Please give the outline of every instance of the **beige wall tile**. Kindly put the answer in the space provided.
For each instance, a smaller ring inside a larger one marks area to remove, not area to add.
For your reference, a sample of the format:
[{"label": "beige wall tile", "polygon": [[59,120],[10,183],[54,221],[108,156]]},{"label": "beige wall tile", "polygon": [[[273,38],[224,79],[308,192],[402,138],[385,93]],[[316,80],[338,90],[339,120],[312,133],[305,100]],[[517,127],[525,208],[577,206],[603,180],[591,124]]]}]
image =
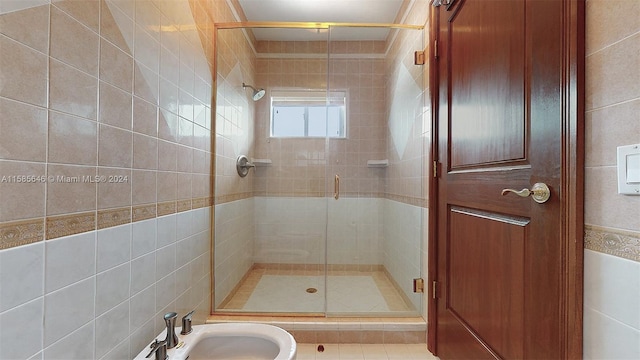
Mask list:
[{"label": "beige wall tile", "polygon": [[[586,58],[586,98],[585,105],[587,111],[640,97],[640,55],[640,32],[624,41],[615,44]],[[609,65],[616,64],[616,66]]]},{"label": "beige wall tile", "polygon": [[157,128],[157,107],[154,105],[140,98],[133,96],[133,130],[136,132],[156,137],[158,133]]},{"label": "beige wall tile", "polygon": [[[206,151],[210,151],[211,147],[211,135],[209,130],[199,125],[194,124],[193,129],[193,147],[202,150]],[[205,111],[210,111],[209,109]]]},{"label": "beige wall tile", "polygon": [[158,29],[161,24],[161,14],[159,10],[156,6],[153,1],[135,1],[136,21],[136,25],[140,26],[145,29],[149,29],[148,34],[152,36],[156,42],[160,42],[160,31],[154,31],[151,29]]},{"label": "beige wall tile", "polygon": [[178,113],[178,86],[167,81],[160,77],[159,84],[159,105],[161,108],[174,114]]},{"label": "beige wall tile", "polygon": [[617,194],[617,174],[615,166],[602,167],[586,168],[585,173],[585,223],[592,225],[603,226],[634,231],[640,231],[640,225],[637,220],[636,216],[631,215],[636,214],[640,204],[640,197]]},{"label": "beige wall tile", "polygon": [[46,161],[47,120],[47,112],[42,108],[37,107],[3,98],[0,98],[0,159],[5,159],[35,161]]},{"label": "beige wall tile", "polygon": [[178,146],[177,153],[177,171],[189,173],[193,172],[193,149],[189,147],[183,146]]},{"label": "beige wall tile", "polygon": [[177,153],[178,145],[176,144],[160,140],[158,142],[158,169],[165,171],[176,171],[177,167]]},{"label": "beige wall tile", "polygon": [[134,24],[133,20],[129,17],[110,1],[101,1],[100,22],[100,35],[107,40],[129,55],[132,55],[133,45]]},{"label": "beige wall tile", "polygon": [[41,217],[44,216],[46,177],[45,164],[0,160],[0,197],[2,204],[0,207],[0,222],[10,221]]},{"label": "beige wall tile", "polygon": [[161,46],[160,71],[160,75],[166,80],[172,83],[177,85],[179,80],[179,72],[175,70],[179,68],[179,60],[177,56],[165,46]]},{"label": "beige wall tile", "polygon": [[0,35],[0,75],[0,81],[3,85],[0,88],[0,96],[9,98],[41,106],[46,106],[47,102],[46,96],[47,94],[47,56],[15,41],[5,36]]},{"label": "beige wall tile", "polygon": [[3,34],[19,42],[43,53],[48,53],[49,45],[49,5],[41,5],[19,11],[14,11],[0,15],[0,34]]},{"label": "beige wall tile", "polygon": [[186,119],[182,118],[178,118],[178,143],[188,146],[193,146],[193,128],[194,124],[190,121]]},{"label": "beige wall tile", "polygon": [[158,166],[158,140],[155,138],[135,133],[133,135],[133,167],[137,169],[144,169],[155,170]]},{"label": "beige wall tile", "polygon": [[156,171],[132,170],[132,204],[136,205],[154,203],[156,202]]},{"label": "beige wall tile", "polygon": [[585,139],[586,155],[585,164],[587,167],[600,166],[615,166],[617,161],[616,158],[616,150],[617,146],[636,144],[640,141],[637,134],[640,134],[640,121],[635,120],[640,112],[640,97],[638,99],[613,106],[600,109],[586,113],[586,132]]},{"label": "beige wall tile", "polygon": [[194,173],[204,174],[208,174],[209,172],[211,157],[211,153],[207,153],[203,151],[197,150],[193,150],[193,169],[192,169]]},{"label": "beige wall tile", "polygon": [[192,199],[192,174],[188,173],[178,173],[177,178],[177,199]]},{"label": "beige wall tile", "polygon": [[133,132],[105,125],[100,125],[99,129],[98,152],[98,164],[101,166],[107,166],[131,168],[132,164],[132,133]]},{"label": "beige wall tile", "polygon": [[56,7],[64,11],[94,31],[98,33],[99,16],[99,0],[51,0],[52,4]]},{"label": "beige wall tile", "polygon": [[94,76],[98,76],[99,46],[99,35],[54,6],[51,9],[51,42],[50,46],[51,56],[77,69]]},{"label": "beige wall tile", "polygon": [[129,55],[110,43],[102,39],[100,42],[100,79],[109,83],[129,93],[132,93],[133,79],[133,58]]},{"label": "beige wall tile", "polygon": [[586,31],[586,53],[591,54],[622,39],[640,31],[640,2],[633,0],[588,0],[586,3],[586,22],[588,25]]},{"label": "beige wall tile", "polygon": [[163,139],[169,141],[177,142],[178,138],[178,124],[179,124],[177,115],[166,110],[160,108],[158,116],[158,138]]},{"label": "beige wall tile", "polygon": [[157,176],[157,198],[158,202],[175,201],[177,198],[177,173],[173,172],[158,171]]},{"label": "beige wall tile", "polygon": [[90,76],[72,67],[51,58],[50,62],[49,101],[49,105],[51,109],[56,110],[94,120],[97,118],[97,99],[98,79]]},{"label": "beige wall tile", "polygon": [[135,61],[142,64],[157,74],[159,73],[160,43],[149,34],[141,25],[136,25],[134,32],[134,55]]},{"label": "beige wall tile", "polygon": [[102,123],[107,124],[131,131],[132,125],[132,98],[131,94],[121,90],[106,83],[101,81],[100,84],[100,101],[98,121]]},{"label": "beige wall tile", "polygon": [[131,193],[132,189],[132,174],[130,169],[125,169],[98,167],[98,175],[99,181],[97,184],[97,204],[98,210],[123,207],[131,206],[132,202],[132,197]]},{"label": "beige wall tile", "polygon": [[135,1],[127,0],[109,0],[105,2],[109,5],[110,8],[115,7],[122,11],[126,16],[132,19],[135,17]]},{"label": "beige wall tile", "polygon": [[134,94],[153,104],[158,104],[158,85],[159,79],[158,75],[148,68],[141,64],[134,62]]},{"label": "beige wall tile", "polygon": [[[189,121],[193,122],[194,118],[194,100],[193,96],[186,92],[182,86],[179,92],[178,104],[178,108],[179,116]],[[193,89],[193,84],[191,84],[191,89]],[[193,75],[193,72],[190,73]]]},{"label": "beige wall tile", "polygon": [[80,118],[61,113],[49,111],[49,122],[48,161],[55,163],[77,164],[90,165],[97,165],[97,122]]},{"label": "beige wall tile", "polygon": [[97,187],[95,182],[85,181],[82,179],[93,178],[94,180],[97,173],[95,167],[47,164],[47,176],[52,180],[47,182],[46,216],[57,215],[96,210],[96,191]]},{"label": "beige wall tile", "polygon": [[210,191],[210,176],[208,175],[197,174],[193,174],[192,181],[192,196],[195,198],[208,197],[212,195]]}]

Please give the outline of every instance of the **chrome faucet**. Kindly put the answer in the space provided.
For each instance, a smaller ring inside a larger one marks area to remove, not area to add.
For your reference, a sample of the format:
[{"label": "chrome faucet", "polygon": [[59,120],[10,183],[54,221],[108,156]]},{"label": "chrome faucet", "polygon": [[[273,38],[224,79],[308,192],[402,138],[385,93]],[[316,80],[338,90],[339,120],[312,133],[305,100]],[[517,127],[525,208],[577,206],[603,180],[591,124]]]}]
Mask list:
[{"label": "chrome faucet", "polygon": [[186,335],[192,332],[192,316],[195,310],[194,310],[186,314],[182,319],[182,324],[181,335]]},{"label": "chrome faucet", "polygon": [[175,332],[175,324],[177,316],[177,312],[170,312],[164,315],[164,319],[166,324],[166,345],[167,349],[175,348],[178,344],[178,338]]},{"label": "chrome faucet", "polygon": [[160,341],[156,340],[150,346],[151,351],[149,353],[146,357],[146,358],[150,358],[155,352],[155,360],[165,360],[168,358],[167,353],[167,345],[166,340]]}]

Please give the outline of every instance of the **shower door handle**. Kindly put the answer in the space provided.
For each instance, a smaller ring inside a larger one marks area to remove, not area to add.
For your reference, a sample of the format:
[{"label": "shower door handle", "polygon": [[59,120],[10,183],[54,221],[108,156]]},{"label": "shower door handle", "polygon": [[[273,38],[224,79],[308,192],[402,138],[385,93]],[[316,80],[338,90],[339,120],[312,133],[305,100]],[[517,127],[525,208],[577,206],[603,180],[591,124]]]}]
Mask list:
[{"label": "shower door handle", "polygon": [[340,179],[339,175],[335,175],[334,184],[334,197],[337,201],[339,199],[340,193]]}]

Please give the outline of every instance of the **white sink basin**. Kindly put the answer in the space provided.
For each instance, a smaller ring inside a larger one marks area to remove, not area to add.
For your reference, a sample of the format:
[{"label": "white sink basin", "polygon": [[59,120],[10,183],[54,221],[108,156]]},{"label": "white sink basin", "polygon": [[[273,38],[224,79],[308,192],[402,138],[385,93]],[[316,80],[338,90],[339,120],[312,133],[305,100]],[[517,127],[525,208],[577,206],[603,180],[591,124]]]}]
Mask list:
[{"label": "white sink basin", "polygon": [[[295,339],[286,331],[278,327],[270,325],[253,323],[222,323],[218,324],[193,325],[193,331],[187,335],[179,335],[180,329],[176,328],[180,344],[175,348],[167,350],[168,360],[188,360],[216,359],[232,360],[236,359],[251,360],[295,360],[297,352]],[[143,349],[135,359],[143,360],[148,353],[149,349]],[[156,339],[163,340],[166,335],[164,330]]]}]

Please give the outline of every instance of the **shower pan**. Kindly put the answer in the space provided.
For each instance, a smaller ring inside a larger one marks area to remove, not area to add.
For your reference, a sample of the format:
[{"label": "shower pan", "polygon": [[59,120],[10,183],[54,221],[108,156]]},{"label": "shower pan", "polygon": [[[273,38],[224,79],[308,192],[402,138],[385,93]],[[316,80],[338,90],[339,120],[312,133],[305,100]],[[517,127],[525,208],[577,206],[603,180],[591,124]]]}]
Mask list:
[{"label": "shower pan", "polygon": [[[429,143],[429,126],[424,127],[423,67],[413,64],[414,52],[425,47],[420,26],[374,26],[327,24],[316,30],[315,25],[293,24],[262,24],[258,27],[237,23],[217,26],[216,95],[215,233],[213,237],[213,311],[217,313],[253,313],[306,314],[326,316],[414,316],[423,313],[422,294],[413,292],[413,279],[423,275],[423,223],[426,218],[426,196],[423,186],[423,166]],[[253,171],[235,171],[238,158],[252,165]]]}]

